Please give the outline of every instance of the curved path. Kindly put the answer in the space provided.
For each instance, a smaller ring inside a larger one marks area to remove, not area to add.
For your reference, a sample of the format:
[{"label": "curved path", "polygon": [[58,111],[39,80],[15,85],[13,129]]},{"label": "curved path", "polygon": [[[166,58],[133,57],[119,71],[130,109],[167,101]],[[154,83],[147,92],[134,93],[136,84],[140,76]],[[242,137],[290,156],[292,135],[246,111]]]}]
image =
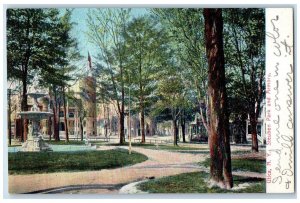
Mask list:
[{"label": "curved path", "polygon": [[[158,150],[146,149],[138,147],[134,147],[133,150],[147,156],[148,160],[144,162],[122,168],[110,169],[105,169],[98,171],[67,172],[41,174],[19,175],[9,175],[9,193],[22,193],[45,192],[57,191],[58,192],[66,189],[66,187],[74,187],[74,190],[83,189],[96,189],[94,192],[100,192],[97,189],[108,189],[104,187],[108,185],[113,188],[114,184],[117,192],[118,187],[117,186],[144,179],[151,177],[157,177],[168,176],[182,173],[200,171],[206,169],[196,164],[201,161],[204,161],[207,155],[203,154],[192,154]],[[105,147],[101,147],[101,150],[105,150]],[[111,146],[106,149],[113,149]]]}]

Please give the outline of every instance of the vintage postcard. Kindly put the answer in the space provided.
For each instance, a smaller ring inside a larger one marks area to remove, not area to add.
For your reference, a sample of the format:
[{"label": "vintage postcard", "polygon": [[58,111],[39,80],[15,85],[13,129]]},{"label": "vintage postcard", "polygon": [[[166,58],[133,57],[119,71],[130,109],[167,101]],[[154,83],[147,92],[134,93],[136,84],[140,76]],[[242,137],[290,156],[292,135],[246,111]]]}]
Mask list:
[{"label": "vintage postcard", "polygon": [[6,143],[8,191],[9,195],[24,194],[94,194],[102,195],[135,194],[192,194],[221,193],[295,193],[294,115],[294,8],[208,8],[197,6],[180,8],[138,7],[62,7],[49,6],[45,7],[21,8],[7,5],[5,13],[7,92],[7,134],[4,138]]}]

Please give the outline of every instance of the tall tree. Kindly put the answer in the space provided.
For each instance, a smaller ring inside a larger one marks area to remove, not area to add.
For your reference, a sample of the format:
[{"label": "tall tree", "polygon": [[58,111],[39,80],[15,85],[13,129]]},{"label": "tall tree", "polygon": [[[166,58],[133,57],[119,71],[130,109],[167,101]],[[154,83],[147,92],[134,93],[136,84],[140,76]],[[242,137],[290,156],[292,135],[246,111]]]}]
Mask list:
[{"label": "tall tree", "polygon": [[225,17],[226,24],[225,25],[225,53],[227,70],[227,74],[231,76],[230,79],[229,86],[231,101],[237,101],[246,105],[244,105],[237,109],[236,103],[231,105],[235,117],[240,117],[242,114],[242,119],[246,119],[248,113],[250,120],[252,139],[252,151],[258,152],[258,147],[257,126],[258,120],[261,110],[261,104],[264,94],[265,55],[265,18],[263,9],[227,9]]},{"label": "tall tree", "polygon": [[184,100],[185,94],[183,82],[179,74],[172,73],[174,74],[170,74],[162,75],[162,77],[160,82],[158,85],[158,91],[159,99],[155,106],[156,110],[155,111],[159,112],[156,114],[160,114],[165,111],[166,112],[171,115],[173,128],[174,145],[178,145],[178,132],[179,134],[178,122],[180,115],[184,105]]},{"label": "tall tree", "polygon": [[125,44],[124,35],[126,31],[129,18],[130,9],[96,9],[90,11],[88,14],[88,19],[89,31],[88,35],[90,39],[99,49],[99,62],[97,65],[98,70],[102,73],[98,78],[98,83],[100,87],[110,98],[111,102],[116,102],[119,116],[119,125],[120,145],[125,142],[124,126],[125,110],[125,81],[126,63],[128,55]]},{"label": "tall tree", "polygon": [[[30,84],[34,74],[38,74],[41,83],[49,79],[50,75],[53,79],[57,73],[56,64],[65,64],[66,46],[65,38],[66,32],[66,24],[63,23],[62,18],[58,9],[7,9],[7,49],[8,53],[7,57],[8,71],[8,79],[16,79],[22,81],[22,92],[21,111],[28,111],[27,100],[27,92],[28,84]],[[26,140],[27,134],[27,119],[24,120],[23,140]]]},{"label": "tall tree", "polygon": [[59,113],[61,109],[59,108],[63,107],[64,120],[65,140],[67,142],[69,141],[69,137],[67,117],[67,111],[68,113],[67,104],[67,91],[70,86],[72,86],[75,80],[82,76],[74,73],[79,68],[75,65],[81,58],[77,46],[77,42],[75,38],[71,35],[71,31],[74,25],[71,21],[72,10],[66,9],[58,19],[58,23],[56,29],[56,42],[61,48],[58,53],[57,60],[53,66],[53,74],[49,76],[48,72],[42,72],[40,77],[45,78],[40,82],[44,86],[50,88],[52,102],[52,106],[54,115],[54,122],[55,128],[54,136],[56,140],[59,140],[59,122],[60,118]]},{"label": "tall tree", "polygon": [[230,189],[233,185],[233,181],[231,167],[231,157],[229,137],[229,122],[227,108],[227,99],[224,61],[223,38],[223,28],[222,9],[204,9],[203,13],[205,21],[205,34],[206,52],[209,66],[208,71],[208,87],[209,103],[210,113],[209,136],[210,158],[211,156],[210,171],[211,179],[213,183]]},{"label": "tall tree", "polygon": [[154,81],[159,71],[160,64],[166,42],[163,38],[164,34],[162,28],[158,26],[156,22],[151,19],[147,16],[142,16],[144,17],[139,17],[133,20],[128,26],[125,38],[128,47],[128,51],[132,54],[128,62],[128,69],[129,73],[128,77],[128,83],[132,86],[131,91],[134,100],[138,107],[138,110],[140,114],[140,126],[142,138],[141,142],[145,144],[145,112],[151,105],[153,103],[154,97],[153,93],[157,85]]},{"label": "tall tree", "polygon": [[206,108],[207,104],[207,59],[205,56],[204,34],[204,19],[202,11],[204,9],[194,8],[176,8],[172,9],[156,8],[151,10],[154,15],[158,17],[161,23],[165,26],[168,31],[169,38],[175,51],[177,62],[183,69],[181,70],[186,79],[185,82],[191,90],[194,90],[197,96],[197,100],[194,104],[198,103],[200,108],[198,110],[200,114],[206,130],[208,131],[208,108]]},{"label": "tall tree", "polygon": [[[53,27],[53,18],[56,18],[57,13],[55,10],[47,11],[40,9],[7,9],[7,51],[8,79],[18,79],[22,81],[22,92],[21,111],[28,111],[27,100],[27,87],[30,82],[30,77],[33,70],[42,68],[44,69],[49,68],[48,63],[50,58],[40,57],[48,54],[48,45],[50,46],[52,34],[51,27]],[[27,140],[27,127],[28,121],[24,118],[24,124],[22,140]]]}]

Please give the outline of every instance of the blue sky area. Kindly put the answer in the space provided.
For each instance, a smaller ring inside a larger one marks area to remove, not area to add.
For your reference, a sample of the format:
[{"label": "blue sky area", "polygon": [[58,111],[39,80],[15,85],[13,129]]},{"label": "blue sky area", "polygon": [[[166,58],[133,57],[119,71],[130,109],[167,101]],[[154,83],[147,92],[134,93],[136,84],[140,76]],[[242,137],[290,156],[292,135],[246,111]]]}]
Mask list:
[{"label": "blue sky area", "polygon": [[[81,66],[85,66],[87,59],[88,52],[89,52],[93,59],[95,57],[92,56],[96,56],[99,51],[99,49],[97,52],[97,47],[91,43],[89,41],[88,37],[86,33],[88,30],[87,19],[87,15],[90,8],[76,8],[73,10],[72,17],[72,22],[76,23],[72,32],[72,34],[78,41],[78,47],[82,56],[84,57]],[[134,18],[135,17],[146,14],[148,11],[144,8],[134,8],[131,10],[131,14]]]}]

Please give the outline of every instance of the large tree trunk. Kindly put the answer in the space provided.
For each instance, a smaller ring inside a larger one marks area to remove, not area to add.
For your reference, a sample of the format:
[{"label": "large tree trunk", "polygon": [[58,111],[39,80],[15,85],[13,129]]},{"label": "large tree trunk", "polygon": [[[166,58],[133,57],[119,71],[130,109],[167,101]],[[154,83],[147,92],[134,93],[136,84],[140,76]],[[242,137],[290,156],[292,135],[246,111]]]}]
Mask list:
[{"label": "large tree trunk", "polygon": [[51,141],[52,129],[51,130],[52,126],[52,121],[51,117],[49,117],[47,123],[48,121],[48,130],[47,128],[48,132],[47,132],[49,136],[49,140]]},{"label": "large tree trunk", "polygon": [[172,124],[173,122],[173,132],[174,142],[174,146],[175,146],[179,145],[177,144],[178,132],[177,120],[175,119],[174,118]]},{"label": "large tree trunk", "polygon": [[140,121],[140,130],[142,137],[141,143],[145,143],[145,129],[144,112],[144,102],[143,95],[142,74],[142,60],[141,53],[143,52],[140,52],[139,69],[139,92],[140,96],[139,94],[140,100],[140,116],[141,114]]},{"label": "large tree trunk", "polygon": [[257,120],[255,114],[256,113],[252,111],[250,114],[250,122],[251,128],[252,144],[252,151],[254,152],[258,152],[258,146],[257,131]]},{"label": "large tree trunk", "polygon": [[53,106],[52,104],[53,118],[53,136],[55,141],[59,141],[60,140],[59,133],[59,114],[60,106],[58,102],[57,101],[57,92],[55,88],[56,87],[51,87],[53,88],[52,91],[54,95],[52,95],[52,102]]},{"label": "large tree trunk", "polygon": [[[22,80],[22,93],[21,110],[24,111],[28,111],[28,105],[27,89],[27,68],[24,69],[26,69],[23,73]],[[25,141],[24,142],[27,140],[28,128],[28,119],[23,119],[23,131],[21,139],[21,141]]]},{"label": "large tree trunk", "polygon": [[[258,89],[256,97],[256,106],[255,108],[255,103],[253,103],[252,107],[250,110],[250,122],[251,126],[252,142],[252,150],[253,152],[257,152],[259,151],[258,148],[257,129],[257,123],[260,111],[260,104],[262,96],[262,84],[263,76],[262,72],[261,72],[258,84]],[[255,80],[253,76],[252,79],[253,83],[255,83]],[[254,101],[255,101],[255,99],[251,99]]]},{"label": "large tree trunk", "polygon": [[64,141],[69,142],[68,126],[67,115],[66,101],[65,94],[65,90],[63,87],[63,100],[64,116],[65,132],[66,140]]},{"label": "large tree trunk", "polygon": [[59,135],[59,119],[57,118],[57,114],[56,112],[53,116],[53,118],[54,124],[53,122],[54,128],[54,137],[55,141],[59,141],[60,140]]},{"label": "large tree trunk", "polygon": [[181,121],[181,126],[182,134],[183,142],[185,143],[186,142],[185,135],[185,118],[182,118],[185,116],[182,116]]},{"label": "large tree trunk", "polygon": [[112,134],[112,129],[110,115],[110,110],[108,106],[107,109],[107,127],[109,131],[108,130],[110,136],[111,132]]},{"label": "large tree trunk", "polygon": [[54,137],[55,141],[59,141],[60,140],[59,133],[59,112],[55,106],[54,104],[53,107],[53,117],[54,133]]},{"label": "large tree trunk", "polygon": [[124,125],[124,121],[125,113],[124,115],[125,109],[125,93],[123,77],[123,70],[122,61],[120,64],[120,69],[122,82],[121,95],[121,108],[119,108],[119,112],[120,116],[119,121],[120,144],[124,144],[125,142]]},{"label": "large tree trunk", "polygon": [[145,121],[144,114],[144,110],[145,109],[141,108],[141,113],[140,111],[141,116],[140,121],[140,126],[142,138],[141,143],[145,143]]},{"label": "large tree trunk", "polygon": [[119,128],[120,138],[120,144],[124,144],[125,143],[124,128],[124,114],[122,111],[120,114],[119,122],[119,126],[120,130]]},{"label": "large tree trunk", "polygon": [[205,33],[206,49],[209,67],[208,74],[208,84],[209,106],[210,112],[209,133],[209,143],[211,160],[210,167],[210,174],[212,183],[221,187],[229,188],[233,187],[233,183],[231,167],[231,159],[229,137],[229,123],[227,109],[227,99],[225,83],[224,51],[223,50],[223,28],[222,9],[204,9],[205,27]]},{"label": "large tree trunk", "polygon": [[80,117],[80,136],[82,142],[83,140],[83,119],[84,118]]}]

